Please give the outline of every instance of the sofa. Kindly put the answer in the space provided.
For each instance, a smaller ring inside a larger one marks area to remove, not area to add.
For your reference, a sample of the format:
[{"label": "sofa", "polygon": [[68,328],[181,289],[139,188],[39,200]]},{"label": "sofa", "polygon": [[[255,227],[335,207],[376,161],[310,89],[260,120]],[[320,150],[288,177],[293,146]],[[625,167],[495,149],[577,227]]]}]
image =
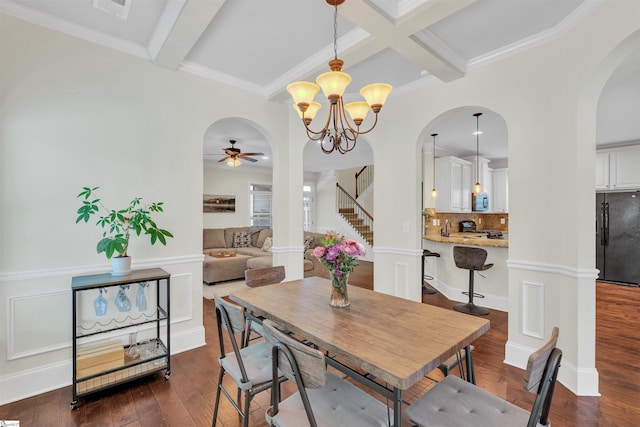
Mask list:
[{"label": "sofa", "polygon": [[[268,228],[252,227],[229,227],[203,229],[203,252],[204,256],[203,271],[203,281],[209,285],[224,281],[244,278],[245,270],[273,266],[271,249],[272,241],[272,230]],[[312,256],[312,250],[319,242],[318,238],[324,236],[319,233],[305,233],[305,239],[310,250],[305,250],[305,255],[303,261],[304,277],[316,276],[316,269],[325,268]]]}]

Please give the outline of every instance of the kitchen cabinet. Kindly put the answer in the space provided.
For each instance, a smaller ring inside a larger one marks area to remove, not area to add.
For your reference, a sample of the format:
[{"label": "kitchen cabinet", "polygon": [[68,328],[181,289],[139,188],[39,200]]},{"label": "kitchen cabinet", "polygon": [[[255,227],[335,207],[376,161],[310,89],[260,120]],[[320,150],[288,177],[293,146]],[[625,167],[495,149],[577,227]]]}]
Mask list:
[{"label": "kitchen cabinet", "polygon": [[477,180],[480,182],[482,188],[482,192],[486,193],[490,196],[489,199],[491,202],[492,184],[492,177],[491,170],[489,167],[490,160],[482,157],[477,157],[477,162],[479,166],[478,175],[476,175],[476,157],[474,156],[463,159],[471,162],[470,179],[471,191],[473,191],[473,188]]},{"label": "kitchen cabinet", "polygon": [[619,190],[640,189],[640,157],[640,146],[635,146],[599,151],[596,155],[596,190]]},{"label": "kitchen cabinet", "polygon": [[459,158],[449,156],[436,159],[436,180],[435,185],[438,192],[438,196],[436,200],[436,210],[439,212],[466,212],[471,211],[471,163]]},{"label": "kitchen cabinet", "polygon": [[609,161],[609,153],[596,153],[596,190],[605,190],[609,189],[610,184]]},{"label": "kitchen cabinet", "polygon": [[492,170],[492,185],[493,187],[492,196],[489,200],[490,204],[490,210],[493,212],[508,212],[508,169],[506,168]]}]

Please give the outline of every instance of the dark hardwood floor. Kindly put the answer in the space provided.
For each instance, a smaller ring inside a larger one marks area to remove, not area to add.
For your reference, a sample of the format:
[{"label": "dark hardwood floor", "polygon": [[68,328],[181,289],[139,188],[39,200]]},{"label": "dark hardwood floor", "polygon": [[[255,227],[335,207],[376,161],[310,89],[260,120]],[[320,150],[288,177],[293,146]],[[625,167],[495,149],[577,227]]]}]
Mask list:
[{"label": "dark hardwood floor", "polygon": [[[67,387],[9,404],[0,406],[0,420],[20,420],[20,427],[77,426],[173,426],[177,427],[210,425],[218,370],[218,347],[213,302],[204,299],[204,320],[207,346],[173,356],[171,380],[165,381],[161,374],[81,399],[79,407],[75,411],[70,411],[71,388]],[[554,427],[637,426],[640,419],[640,357],[640,289],[610,284],[597,283],[597,349],[596,364],[600,377],[600,397],[576,397],[559,383],[556,389],[550,419]],[[522,389],[523,370],[503,364],[505,343],[507,338],[507,314],[493,310],[490,315],[491,329],[474,343],[477,381],[479,386],[524,408],[530,408],[533,396]],[[269,403],[269,392],[257,396],[251,404],[250,426],[267,426],[263,414]],[[241,425],[239,418],[223,397],[218,426],[229,427]],[[433,384],[428,378],[404,393],[405,402],[412,402]],[[423,296],[423,302],[449,308],[453,304],[441,294]],[[288,395],[294,388],[286,384],[282,391]],[[435,379],[442,378],[438,370],[428,376]]]}]

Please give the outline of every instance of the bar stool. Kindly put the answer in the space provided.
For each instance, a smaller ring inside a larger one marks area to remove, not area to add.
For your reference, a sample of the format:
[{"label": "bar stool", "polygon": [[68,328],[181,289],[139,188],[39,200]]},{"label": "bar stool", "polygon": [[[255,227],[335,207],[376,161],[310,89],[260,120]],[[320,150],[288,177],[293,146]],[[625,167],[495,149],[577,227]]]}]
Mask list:
[{"label": "bar stool", "polygon": [[459,304],[454,306],[453,309],[460,312],[476,315],[485,315],[489,314],[489,310],[475,305],[473,301],[474,296],[485,297],[474,292],[474,279],[475,271],[484,271],[493,267],[493,264],[484,264],[487,257],[487,251],[480,248],[470,247],[454,246],[453,249],[454,260],[457,267],[463,269],[469,270],[469,300],[467,304]]},{"label": "bar stool", "polygon": [[[424,268],[425,257],[440,257],[440,254],[423,248],[422,259],[421,282],[422,289],[422,293],[427,294],[436,294],[437,292],[429,287],[426,286],[424,282],[425,277]],[[433,276],[428,276],[429,280],[433,280]]]}]

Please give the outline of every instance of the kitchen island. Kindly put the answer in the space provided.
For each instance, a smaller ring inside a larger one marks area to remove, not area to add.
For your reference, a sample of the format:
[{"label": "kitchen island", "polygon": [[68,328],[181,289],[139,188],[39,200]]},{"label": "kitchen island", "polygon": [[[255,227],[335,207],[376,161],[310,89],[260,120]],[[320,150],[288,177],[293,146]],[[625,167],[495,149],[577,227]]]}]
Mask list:
[{"label": "kitchen island", "polygon": [[504,234],[502,239],[490,239],[480,233],[449,233],[449,236],[441,236],[439,230],[423,235],[423,248],[440,254],[440,257],[428,257],[425,261],[425,275],[435,279],[426,281],[452,301],[466,302],[469,298],[461,292],[468,290],[469,277],[468,270],[461,269],[456,267],[453,256],[453,245],[481,247],[486,250],[488,254],[486,262],[495,264],[491,269],[475,273],[475,292],[485,295],[485,298],[474,298],[476,305],[507,312],[508,304],[508,272],[506,264],[508,256],[508,234]]}]

